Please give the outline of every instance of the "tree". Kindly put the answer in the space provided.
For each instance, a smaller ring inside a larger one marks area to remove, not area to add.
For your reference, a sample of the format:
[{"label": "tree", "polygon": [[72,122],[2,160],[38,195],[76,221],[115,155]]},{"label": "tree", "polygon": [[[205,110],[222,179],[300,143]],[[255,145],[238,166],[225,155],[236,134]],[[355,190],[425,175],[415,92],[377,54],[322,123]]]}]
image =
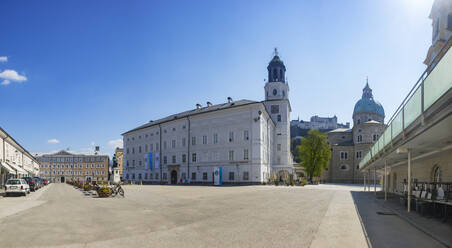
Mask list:
[{"label": "tree", "polygon": [[299,152],[298,154],[297,145],[298,147],[301,143],[301,139],[291,139],[291,151],[294,157],[294,159],[296,163],[300,163],[301,161],[299,157]]},{"label": "tree", "polygon": [[328,167],[331,156],[331,151],[330,147],[327,142],[326,134],[322,134],[317,130],[309,130],[307,137],[302,137],[301,145],[297,146],[298,159],[302,161],[302,164],[309,179],[311,182],[313,176],[320,176],[323,170],[324,170]]}]

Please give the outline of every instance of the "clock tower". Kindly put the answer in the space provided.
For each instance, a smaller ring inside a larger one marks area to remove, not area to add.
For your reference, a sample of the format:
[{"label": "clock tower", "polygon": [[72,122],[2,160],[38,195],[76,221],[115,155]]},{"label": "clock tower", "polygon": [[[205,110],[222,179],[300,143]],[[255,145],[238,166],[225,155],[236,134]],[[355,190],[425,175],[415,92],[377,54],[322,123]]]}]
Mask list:
[{"label": "clock tower", "polygon": [[273,146],[275,156],[273,156],[272,167],[272,173],[278,173],[285,170],[289,173],[293,173],[293,169],[292,158],[290,150],[290,115],[291,109],[289,99],[289,87],[285,77],[286,68],[283,62],[279,57],[277,49],[275,48],[274,56],[267,67],[268,73],[268,80],[265,86],[265,99],[264,103],[267,111],[276,125]]}]

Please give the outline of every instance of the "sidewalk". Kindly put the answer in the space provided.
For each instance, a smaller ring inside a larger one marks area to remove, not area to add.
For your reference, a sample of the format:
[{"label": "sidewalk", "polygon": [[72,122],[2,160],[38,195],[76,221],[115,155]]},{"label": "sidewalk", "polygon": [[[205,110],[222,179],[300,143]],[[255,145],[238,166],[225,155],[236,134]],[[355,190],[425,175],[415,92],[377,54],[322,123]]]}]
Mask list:
[{"label": "sidewalk", "polygon": [[[374,192],[369,192],[357,191],[351,193],[355,203],[357,211],[361,218],[363,227],[373,248],[384,247],[427,247],[431,248],[436,247],[449,247],[445,244],[437,240],[427,233],[419,229],[390,208],[389,204],[384,205],[383,200],[376,199]],[[445,234],[446,229],[441,231],[441,235]],[[447,233],[448,234],[452,233],[452,229],[449,229]]]},{"label": "sidewalk", "polygon": [[448,222],[444,223],[438,218],[435,218],[427,215],[423,216],[414,210],[408,213],[406,207],[399,203],[399,197],[394,195],[388,195],[388,199],[385,203],[383,192],[380,192],[377,196],[376,201],[384,207],[391,210],[399,216],[404,219],[417,228],[429,235],[443,244],[448,247],[452,247],[452,227],[451,218],[449,218]]}]

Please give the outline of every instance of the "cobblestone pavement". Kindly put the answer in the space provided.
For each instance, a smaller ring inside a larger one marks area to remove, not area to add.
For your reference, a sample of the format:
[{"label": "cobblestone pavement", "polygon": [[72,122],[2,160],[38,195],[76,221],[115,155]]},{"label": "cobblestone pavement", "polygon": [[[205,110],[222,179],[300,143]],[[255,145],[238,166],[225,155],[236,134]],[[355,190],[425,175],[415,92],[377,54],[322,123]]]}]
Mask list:
[{"label": "cobblestone pavement", "polygon": [[[357,247],[367,247],[367,243],[350,190],[362,190],[362,187],[325,185],[302,187],[249,186],[231,187],[187,186],[125,186],[126,198],[93,198],[66,184],[52,184],[47,190],[29,201],[30,207],[5,215],[0,215],[0,234],[1,246],[10,247],[179,247]],[[0,198],[0,209],[6,206],[9,198]],[[9,203],[8,208],[15,208]]]}]

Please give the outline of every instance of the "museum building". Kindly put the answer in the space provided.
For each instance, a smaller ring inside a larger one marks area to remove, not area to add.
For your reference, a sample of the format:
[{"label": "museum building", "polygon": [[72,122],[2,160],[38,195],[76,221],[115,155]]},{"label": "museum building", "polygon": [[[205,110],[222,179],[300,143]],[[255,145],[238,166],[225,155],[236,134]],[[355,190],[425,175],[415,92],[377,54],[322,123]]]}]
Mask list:
[{"label": "museum building", "polygon": [[226,103],[214,104],[208,102],[204,107],[196,103],[196,108],[147,123],[122,134],[124,146],[123,180],[144,183],[163,183],[174,184],[187,183],[210,184],[214,182],[214,171],[221,168],[221,181],[227,184],[256,184],[266,182],[272,173],[277,174],[293,174],[292,157],[290,151],[290,115],[289,88],[285,75],[287,69],[275,50],[275,54],[268,66],[268,80],[264,86],[265,101],[239,100],[235,101],[229,96]]}]

